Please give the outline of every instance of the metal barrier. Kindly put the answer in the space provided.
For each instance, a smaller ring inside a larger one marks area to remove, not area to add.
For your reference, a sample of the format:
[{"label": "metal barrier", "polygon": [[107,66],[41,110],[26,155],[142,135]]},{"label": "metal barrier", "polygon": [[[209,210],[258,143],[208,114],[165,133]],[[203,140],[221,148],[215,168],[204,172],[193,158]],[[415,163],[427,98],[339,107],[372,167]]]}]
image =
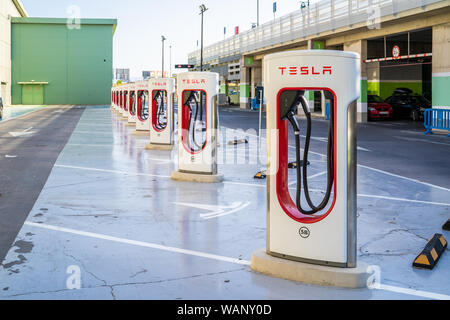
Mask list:
[{"label": "metal barrier", "polygon": [[[220,58],[238,56],[267,47],[278,45],[329,31],[333,31],[339,28],[351,26],[361,23],[369,24],[373,19],[374,9],[380,18],[393,15],[413,9],[420,8],[425,9],[427,5],[443,2],[442,0],[322,0],[309,6],[263,24],[255,28],[205,47],[204,52],[204,63],[210,63]],[[189,64],[200,64],[200,49],[188,55]]]},{"label": "metal barrier", "polygon": [[[438,109],[432,108],[434,109],[427,109],[424,114],[424,125],[427,130],[424,134],[433,134],[432,129],[445,130],[450,131],[450,109]],[[447,135],[450,137],[450,134]]]},{"label": "metal barrier", "polygon": [[329,102],[327,102],[326,105],[326,120],[330,120],[331,116],[331,112],[330,107],[331,103]]}]

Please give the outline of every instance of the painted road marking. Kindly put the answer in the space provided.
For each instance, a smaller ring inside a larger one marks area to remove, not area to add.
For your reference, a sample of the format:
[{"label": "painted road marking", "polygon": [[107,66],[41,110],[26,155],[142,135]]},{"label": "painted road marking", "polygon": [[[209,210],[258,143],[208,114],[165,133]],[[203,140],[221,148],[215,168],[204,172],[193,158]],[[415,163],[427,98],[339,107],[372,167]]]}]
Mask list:
[{"label": "painted road marking", "polygon": [[[66,146],[76,146],[93,147],[113,147],[124,146],[127,144],[77,144],[69,143],[71,144],[66,144]],[[141,147],[135,147],[133,148],[140,149],[145,149],[145,147],[143,146]]]},{"label": "painted road marking", "polygon": [[20,132],[9,132],[10,135],[14,137],[19,137],[31,135],[35,133],[34,131],[30,131],[34,128],[32,127],[29,128]]},{"label": "painted road marking", "polygon": [[419,142],[427,143],[441,145],[450,146],[450,144],[449,143],[437,142],[423,139],[413,138],[409,138],[397,136],[395,136],[393,137],[402,140],[408,141]]},{"label": "painted road marking", "polygon": [[[358,167],[365,168],[371,170],[388,175],[395,177],[400,178],[424,185],[435,188],[450,192],[450,189],[443,187],[424,182],[416,179],[406,177],[391,173],[381,170],[366,166],[359,164],[358,163]],[[319,153],[311,151],[308,151],[312,154],[318,155],[322,157],[326,157],[326,155]],[[294,146],[288,145],[288,147],[292,149],[296,149],[296,147]],[[225,128],[230,130],[234,130],[235,129]],[[262,140],[267,140],[266,138],[262,138]],[[248,135],[252,135],[252,134],[248,133]],[[254,135],[253,136],[257,137],[258,136]]]},{"label": "painted road marking", "polygon": [[450,295],[447,295],[429,292],[411,289],[381,284],[380,284],[374,289],[388,291],[392,292],[399,293],[427,298],[438,300],[450,300]]},{"label": "painted road marking", "polygon": [[[27,221],[23,224],[32,227],[82,236],[97,239],[110,241],[125,244],[171,252],[220,261],[232,263],[247,266],[251,265],[250,261],[233,258],[212,254],[196,251],[172,247],[151,243],[121,238],[95,233],[82,231],[66,228],[44,224],[40,224]],[[378,284],[371,289],[389,291],[404,294],[439,300],[450,300],[450,296],[442,294],[423,291],[380,284]]]},{"label": "painted road marking", "polygon": [[80,231],[72,229],[37,223],[26,221],[25,225],[33,227],[55,231],[83,236],[98,239],[111,241],[119,243],[127,244],[136,246],[156,249],[171,252],[194,256],[216,260],[221,261],[243,265],[250,265],[250,261],[243,260],[201,252],[191,250],[183,249],[156,244],[147,242],[131,240],[127,239],[121,238],[100,234],[88,232]]},{"label": "painted road marking", "polygon": [[[169,176],[160,175],[141,173],[136,173],[124,171],[114,170],[99,169],[95,168],[84,167],[63,165],[55,165],[54,167],[80,170],[93,171],[126,175],[140,176],[144,176],[160,178],[172,178]],[[414,200],[402,198],[396,198],[384,196],[376,195],[362,195],[358,194],[358,196],[397,201],[418,203],[434,205],[443,206],[450,206],[450,203],[443,203],[426,201],[418,200]],[[247,186],[255,187],[260,188],[267,188],[266,184],[257,184],[245,183],[229,181],[224,181],[223,184]],[[311,192],[319,192],[324,193],[324,190],[314,189],[310,189]],[[295,190],[295,188],[291,188],[289,189]]]},{"label": "painted road marking", "polygon": [[[328,173],[328,171],[324,171],[308,177],[308,179],[313,179],[317,177],[319,177]],[[296,181],[294,181],[288,184],[289,186],[294,185],[298,182]]]},{"label": "painted road marking", "polygon": [[[205,205],[203,204],[191,203],[173,202],[174,204],[208,211],[213,211],[206,214],[200,214],[200,217],[205,220],[207,220],[228,215],[235,213],[244,209],[250,205],[250,202],[234,202],[231,206],[213,205]],[[230,208],[231,210],[226,211]]]}]

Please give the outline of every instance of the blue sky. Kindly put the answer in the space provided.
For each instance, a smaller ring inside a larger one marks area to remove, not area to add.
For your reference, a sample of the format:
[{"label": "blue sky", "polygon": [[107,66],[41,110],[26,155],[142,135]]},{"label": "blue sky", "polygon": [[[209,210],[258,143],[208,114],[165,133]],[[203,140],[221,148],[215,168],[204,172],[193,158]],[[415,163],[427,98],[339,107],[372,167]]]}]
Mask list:
[{"label": "blue sky", "polygon": [[[31,17],[69,17],[68,8],[74,4],[81,9],[81,18],[118,18],[118,25],[114,39],[114,68],[130,68],[132,77],[140,77],[143,70],[161,70],[161,35],[166,36],[166,71],[169,67],[169,46],[172,46],[172,64],[187,63],[187,54],[197,49],[197,41],[200,37],[200,26],[199,5],[205,3],[209,10],[205,15],[205,45],[213,43],[224,38],[223,31],[227,27],[227,37],[232,36],[235,26],[239,26],[241,31],[250,30],[252,22],[256,22],[256,0],[130,0],[21,0]],[[277,17],[291,12],[300,8],[300,1],[294,0],[277,0],[277,6],[278,10]],[[273,19],[272,9],[274,0],[260,0],[260,24]]]}]

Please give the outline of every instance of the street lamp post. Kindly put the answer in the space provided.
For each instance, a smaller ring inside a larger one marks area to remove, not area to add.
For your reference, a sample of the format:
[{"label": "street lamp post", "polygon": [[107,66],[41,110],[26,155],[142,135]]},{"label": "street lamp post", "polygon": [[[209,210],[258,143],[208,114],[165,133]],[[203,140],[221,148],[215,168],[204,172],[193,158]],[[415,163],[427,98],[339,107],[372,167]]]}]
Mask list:
[{"label": "street lamp post", "polygon": [[259,26],[259,21],[260,23],[259,16],[259,0],[257,0],[257,26]]},{"label": "street lamp post", "polygon": [[164,78],[164,41],[168,39],[165,38],[165,36],[161,36],[162,42],[162,76],[160,77]]},{"label": "street lamp post", "polygon": [[201,23],[201,50],[200,67],[200,71],[203,71],[203,30],[204,12],[206,12],[208,10],[204,4],[203,3],[200,7]]},{"label": "street lamp post", "polygon": [[169,46],[170,52],[170,58],[169,62],[170,64],[169,68],[170,72],[169,73],[169,77],[172,77],[172,46]]}]

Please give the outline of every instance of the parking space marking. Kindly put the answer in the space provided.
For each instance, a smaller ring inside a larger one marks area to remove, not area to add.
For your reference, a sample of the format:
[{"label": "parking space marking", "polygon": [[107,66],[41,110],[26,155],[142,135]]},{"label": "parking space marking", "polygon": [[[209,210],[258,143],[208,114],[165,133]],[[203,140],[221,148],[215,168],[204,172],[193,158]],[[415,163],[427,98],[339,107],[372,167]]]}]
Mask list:
[{"label": "parking space marking", "polygon": [[420,142],[434,144],[441,145],[450,146],[450,144],[448,143],[439,142],[422,139],[414,138],[409,138],[397,136],[394,136],[394,138],[396,138],[400,140],[416,142]]},{"label": "parking space marking", "polygon": [[[247,266],[251,265],[250,261],[233,258],[196,251],[172,247],[152,243],[121,238],[95,233],[82,231],[66,228],[44,224],[40,224],[27,221],[23,224],[32,227],[49,230],[87,237],[95,239],[110,241],[125,244],[148,248],[187,255],[220,261]],[[372,288],[373,289],[393,292],[403,294],[438,300],[450,300],[450,296],[448,295],[417,290],[381,284],[379,284]]]},{"label": "parking space marking", "polygon": [[100,169],[96,168],[82,167],[75,166],[61,165],[56,165],[53,167],[72,169],[90,171],[91,171],[110,173],[125,175],[142,176],[165,178],[172,178],[169,176],[160,175],[141,173],[136,173],[124,171],[114,170]]},{"label": "parking space marking", "polygon": [[[193,203],[188,203],[174,202],[174,204],[203,210],[210,211],[210,213],[200,214],[200,217],[205,220],[208,220],[216,218],[221,217],[235,213],[244,209],[250,205],[250,202],[244,202],[246,203],[238,202],[234,202],[231,206],[213,205],[208,205]],[[230,208],[231,210],[226,211]]]},{"label": "parking space marking", "polygon": [[450,300],[450,295],[441,294],[423,291],[400,287],[381,284],[374,288],[374,289],[387,291],[409,295],[410,295],[438,300]]},{"label": "parking space marking", "polygon": [[226,262],[243,265],[249,266],[251,261],[242,260],[235,258],[226,257],[207,253],[184,249],[166,246],[147,242],[139,241],[116,237],[100,234],[89,232],[82,231],[66,228],[44,224],[40,224],[27,221],[24,224],[28,226],[43,229],[61,232],[71,234],[92,238],[97,239],[110,241],[125,244],[171,252],[178,253],[186,255],[194,256]]},{"label": "parking space marking", "polygon": [[359,194],[356,196],[361,197],[371,198],[389,200],[396,201],[407,202],[424,204],[440,206],[449,206],[450,208],[450,203],[443,203],[427,201],[419,200],[408,199],[391,197],[386,196],[368,195],[363,194]]},{"label": "parking space marking", "polygon": [[[325,172],[321,172],[308,177],[308,179],[313,179],[319,177],[328,173],[328,171],[323,171]],[[294,185],[298,182],[297,181],[293,181],[287,185],[290,185],[288,186]]]},{"label": "parking space marking", "polygon": [[[160,175],[141,173],[136,173],[124,171],[114,170],[100,169],[94,168],[73,166],[63,165],[56,165],[54,167],[80,170],[93,171],[126,175],[140,176],[144,176],[160,178],[172,178],[169,176]],[[411,199],[399,198],[390,197],[377,195],[372,195],[358,194],[358,197],[364,197],[397,201],[417,203],[442,206],[450,206],[450,203],[442,203]],[[223,184],[247,186],[259,188],[267,188],[266,184],[258,184],[246,183],[230,181],[224,181]],[[324,192],[324,190],[315,189],[311,189],[308,191],[315,192]],[[295,188],[291,188],[289,189],[295,190]]]},{"label": "parking space marking", "polygon": [[417,183],[428,186],[429,187],[435,188],[449,192],[450,192],[450,189],[443,187],[435,185],[421,181],[416,179],[410,178],[403,176],[391,173],[378,169],[358,164],[358,167],[364,168],[377,172],[385,174],[391,176],[403,179]]},{"label": "parking space marking", "polygon": [[[70,144],[66,144],[66,146],[72,146],[89,147],[110,147],[123,146],[126,144],[78,144],[68,143]],[[145,147],[135,147],[138,149],[145,149]]]},{"label": "parking space marking", "polygon": [[[429,187],[431,187],[439,189],[450,192],[450,189],[443,187],[424,182],[416,179],[410,178],[403,176],[391,173],[381,170],[370,167],[364,165],[358,164],[358,167],[364,168],[381,173],[395,177],[411,181],[417,183],[425,185]],[[326,155],[319,153],[311,151],[308,151],[312,154],[318,155],[326,158]],[[289,145],[287,146],[291,149],[296,149],[296,147],[294,146]],[[265,138],[261,138],[261,140],[268,140]],[[253,134],[248,133],[246,134],[251,135]],[[253,136],[257,137],[258,136],[254,135]],[[231,128],[226,128],[229,129]]]}]

